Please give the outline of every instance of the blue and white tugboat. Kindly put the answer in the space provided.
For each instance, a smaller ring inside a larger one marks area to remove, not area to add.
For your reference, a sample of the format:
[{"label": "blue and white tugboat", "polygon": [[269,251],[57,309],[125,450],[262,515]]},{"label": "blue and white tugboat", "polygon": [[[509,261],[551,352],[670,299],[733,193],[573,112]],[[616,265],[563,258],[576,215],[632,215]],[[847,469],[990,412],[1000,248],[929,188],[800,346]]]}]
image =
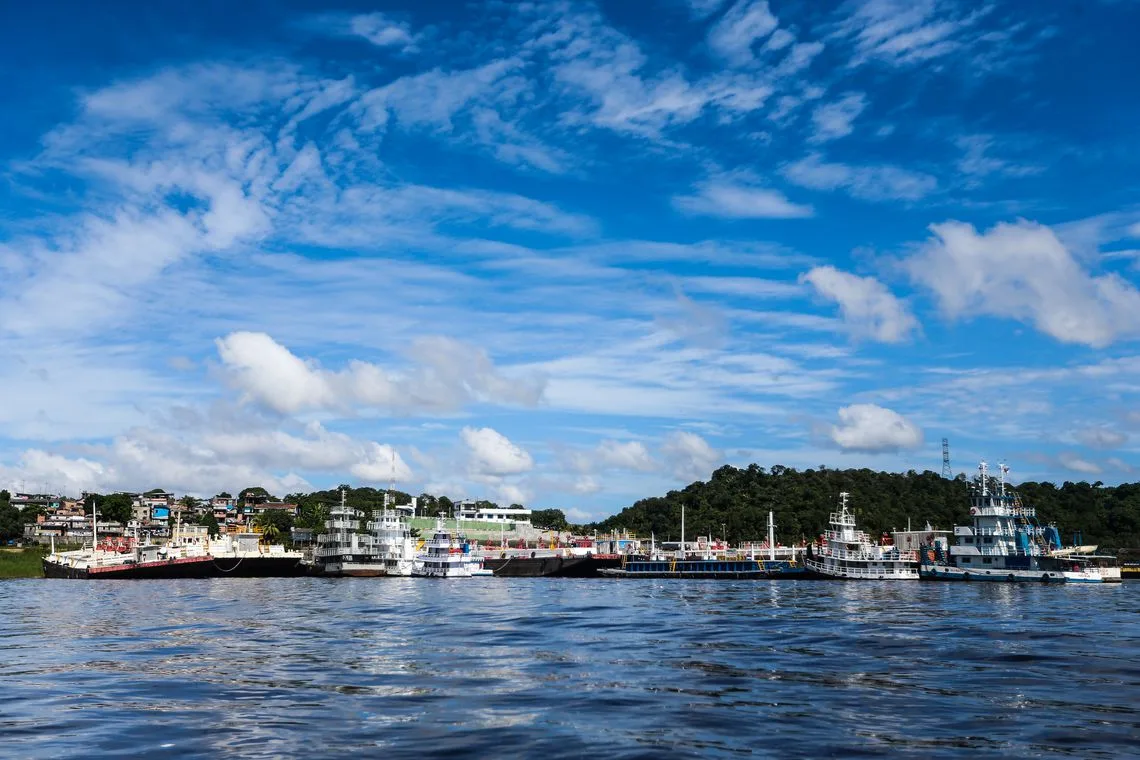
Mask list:
[{"label": "blue and white tugboat", "polygon": [[1115,557],[1094,555],[1095,546],[1062,548],[1059,532],[1055,526],[1038,524],[1035,509],[1024,505],[1015,490],[1006,483],[1007,465],[1000,465],[1000,482],[989,477],[986,462],[979,464],[979,475],[971,486],[971,526],[954,526],[954,545],[946,546],[938,542],[922,548],[919,572],[922,580],[1006,582],[1093,583],[1121,582],[1120,569]]}]

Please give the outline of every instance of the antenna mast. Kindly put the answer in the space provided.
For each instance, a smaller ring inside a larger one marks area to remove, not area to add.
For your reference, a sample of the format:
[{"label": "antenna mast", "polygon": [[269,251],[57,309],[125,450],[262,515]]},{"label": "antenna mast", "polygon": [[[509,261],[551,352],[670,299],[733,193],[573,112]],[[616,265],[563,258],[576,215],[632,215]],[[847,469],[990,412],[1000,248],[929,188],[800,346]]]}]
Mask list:
[{"label": "antenna mast", "polygon": [[945,479],[952,479],[952,475],[948,439],[943,437],[942,442],[943,459],[942,470],[942,477]]}]

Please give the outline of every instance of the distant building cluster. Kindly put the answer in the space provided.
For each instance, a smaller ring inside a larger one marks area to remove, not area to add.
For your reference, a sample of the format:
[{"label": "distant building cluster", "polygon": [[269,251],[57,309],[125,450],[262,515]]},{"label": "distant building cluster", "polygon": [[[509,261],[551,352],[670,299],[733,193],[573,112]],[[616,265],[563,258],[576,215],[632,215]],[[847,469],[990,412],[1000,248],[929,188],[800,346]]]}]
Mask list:
[{"label": "distant building cluster", "polygon": [[[286,502],[274,501],[264,495],[250,494],[240,499],[224,493],[209,499],[177,498],[170,492],[153,490],[143,493],[125,493],[131,500],[131,518],[128,525],[100,518],[97,525],[99,537],[115,537],[136,531],[157,537],[170,536],[172,524],[180,519],[184,523],[198,523],[206,514],[211,514],[224,532],[239,532],[248,529],[258,515],[271,511],[281,511],[296,517],[299,505]],[[26,542],[46,544],[53,539],[66,543],[90,541],[92,537],[91,510],[86,506],[87,494],[78,500],[55,495],[15,493],[10,502],[21,509],[31,506],[41,508],[36,521],[25,526],[24,537]]]}]

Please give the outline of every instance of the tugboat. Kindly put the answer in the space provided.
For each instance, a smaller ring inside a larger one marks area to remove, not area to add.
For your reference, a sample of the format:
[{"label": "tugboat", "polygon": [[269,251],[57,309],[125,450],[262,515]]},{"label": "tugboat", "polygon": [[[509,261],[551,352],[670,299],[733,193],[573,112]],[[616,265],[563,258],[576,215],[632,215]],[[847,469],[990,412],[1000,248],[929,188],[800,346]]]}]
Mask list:
[{"label": "tugboat", "polygon": [[1121,581],[1121,572],[1115,557],[1095,555],[1096,546],[1063,548],[1056,526],[1038,524],[1034,508],[1024,505],[1015,490],[1006,483],[1007,465],[1000,465],[1000,482],[993,483],[985,462],[980,462],[978,475],[971,487],[971,526],[954,526],[954,546],[936,542],[921,549],[920,577],[925,580],[954,581],[1074,583],[1109,583]]},{"label": "tugboat", "polygon": [[[437,519],[433,536],[425,542],[426,553],[419,555],[412,575],[423,577],[444,578],[469,578],[475,574],[476,562],[471,552],[471,547],[460,533],[448,531],[445,527],[442,513]],[[477,566],[482,569],[481,563]]]},{"label": "tugboat", "polygon": [[839,511],[831,513],[829,522],[831,529],[825,533],[817,554],[804,560],[809,569],[829,578],[860,580],[919,580],[917,552],[903,552],[896,546],[883,546],[875,544],[864,532],[857,530],[854,517],[847,507],[849,494],[843,491],[840,496]]},{"label": "tugboat", "polygon": [[317,536],[313,554],[313,572],[318,575],[340,577],[377,577],[386,575],[386,562],[378,551],[373,533],[360,532],[360,512],[346,505],[346,493],[342,489],[340,505],[330,512],[329,518],[325,523],[326,532]]}]

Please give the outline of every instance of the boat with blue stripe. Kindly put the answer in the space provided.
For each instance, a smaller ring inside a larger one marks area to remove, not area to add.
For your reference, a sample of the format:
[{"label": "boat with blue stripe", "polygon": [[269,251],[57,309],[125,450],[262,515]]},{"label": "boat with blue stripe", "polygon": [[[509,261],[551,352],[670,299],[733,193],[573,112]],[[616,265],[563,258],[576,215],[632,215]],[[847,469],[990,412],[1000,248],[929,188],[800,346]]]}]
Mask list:
[{"label": "boat with blue stripe", "polygon": [[986,462],[979,464],[979,473],[971,487],[971,526],[955,526],[953,546],[943,538],[921,548],[919,574],[923,580],[968,582],[1036,583],[1113,583],[1122,581],[1120,567],[1115,557],[1095,554],[1096,546],[1063,547],[1057,526],[1039,524],[1034,508],[1023,504],[1017,493],[1006,481],[1007,465],[1000,465],[1000,480],[989,477]]}]

